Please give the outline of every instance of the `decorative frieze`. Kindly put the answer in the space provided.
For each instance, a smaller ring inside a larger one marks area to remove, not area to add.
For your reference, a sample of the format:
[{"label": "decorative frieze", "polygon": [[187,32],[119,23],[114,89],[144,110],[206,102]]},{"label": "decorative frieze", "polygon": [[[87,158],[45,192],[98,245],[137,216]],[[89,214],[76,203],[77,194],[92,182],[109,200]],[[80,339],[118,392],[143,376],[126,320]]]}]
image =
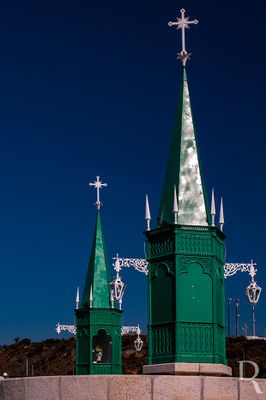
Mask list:
[{"label": "decorative frieze", "polygon": [[174,249],[173,242],[174,241],[170,239],[166,239],[166,240],[162,242],[158,242],[152,243],[150,245],[150,256],[153,257],[164,256],[173,253]]},{"label": "decorative frieze", "polygon": [[212,324],[194,323],[177,323],[177,329],[176,336],[178,343],[178,348],[180,353],[197,353],[212,354],[213,350],[213,328]]}]

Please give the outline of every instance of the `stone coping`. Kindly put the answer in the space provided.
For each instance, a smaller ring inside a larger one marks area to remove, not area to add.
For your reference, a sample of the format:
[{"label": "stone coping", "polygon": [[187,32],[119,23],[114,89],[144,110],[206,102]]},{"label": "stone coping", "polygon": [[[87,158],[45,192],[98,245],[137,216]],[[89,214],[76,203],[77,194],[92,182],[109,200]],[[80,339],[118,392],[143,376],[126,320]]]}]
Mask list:
[{"label": "stone coping", "polygon": [[[7,379],[0,381],[0,400],[252,400],[262,400],[266,399],[266,379],[257,379],[255,387],[253,382],[236,378],[226,377],[195,376],[139,375],[95,375],[93,376],[58,376],[25,378]],[[256,384],[261,394],[256,392]]]},{"label": "stone coping", "polygon": [[167,363],[163,364],[143,365],[143,374],[170,375],[192,375],[221,376],[232,376],[232,370],[229,366],[221,364],[197,363]]}]

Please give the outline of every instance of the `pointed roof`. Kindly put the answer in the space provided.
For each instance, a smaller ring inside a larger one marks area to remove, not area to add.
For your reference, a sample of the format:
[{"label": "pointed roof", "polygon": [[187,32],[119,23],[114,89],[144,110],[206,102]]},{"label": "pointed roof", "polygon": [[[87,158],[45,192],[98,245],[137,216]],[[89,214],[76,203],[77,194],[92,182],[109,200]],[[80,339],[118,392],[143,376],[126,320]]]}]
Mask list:
[{"label": "pointed roof", "polygon": [[84,289],[83,288],[82,307],[90,304],[90,293],[92,287],[92,308],[110,308],[110,296],[109,283],[110,281],[106,254],[103,234],[102,227],[100,211],[98,209],[96,220],[96,224],[93,241],[90,258]]},{"label": "pointed roof", "polygon": [[178,107],[168,162],[164,184],[158,218],[158,225],[169,224],[175,223],[172,211],[173,199],[173,187],[176,186],[178,198],[178,224],[187,225],[204,226],[208,226],[210,220],[209,215],[208,201],[205,192],[201,168],[199,158],[198,149],[191,107],[190,98],[185,67],[183,66],[182,80],[180,89]]}]

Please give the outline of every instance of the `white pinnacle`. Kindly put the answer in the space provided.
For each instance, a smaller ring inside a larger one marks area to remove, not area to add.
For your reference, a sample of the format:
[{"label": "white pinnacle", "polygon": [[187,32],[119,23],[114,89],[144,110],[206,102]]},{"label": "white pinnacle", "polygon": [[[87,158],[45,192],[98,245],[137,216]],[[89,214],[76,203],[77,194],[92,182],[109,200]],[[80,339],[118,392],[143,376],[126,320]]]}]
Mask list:
[{"label": "white pinnacle", "polygon": [[93,297],[92,290],[92,286],[91,284],[90,290],[89,305],[91,309],[93,305]]},{"label": "white pinnacle", "polygon": [[114,306],[114,300],[113,289],[110,290],[110,295],[111,307],[113,310]]},{"label": "white pinnacle", "polygon": [[146,194],[146,203],[145,218],[147,226],[147,231],[150,231],[150,225],[151,217],[149,203],[148,194]]},{"label": "white pinnacle", "polygon": [[215,226],[215,219],[216,213],[215,200],[214,189],[212,189],[212,195],[211,210],[212,222],[212,226]]},{"label": "white pinnacle", "polygon": [[177,198],[176,185],[174,185],[174,193],[173,208],[174,220],[174,224],[177,224],[178,222],[178,205]]},{"label": "white pinnacle", "polygon": [[79,294],[79,287],[77,287],[76,296],[76,309],[80,308],[79,307],[79,303],[80,299]]},{"label": "white pinnacle", "polygon": [[221,196],[220,212],[219,218],[220,230],[223,231],[224,221],[224,216],[223,203],[223,199]]}]

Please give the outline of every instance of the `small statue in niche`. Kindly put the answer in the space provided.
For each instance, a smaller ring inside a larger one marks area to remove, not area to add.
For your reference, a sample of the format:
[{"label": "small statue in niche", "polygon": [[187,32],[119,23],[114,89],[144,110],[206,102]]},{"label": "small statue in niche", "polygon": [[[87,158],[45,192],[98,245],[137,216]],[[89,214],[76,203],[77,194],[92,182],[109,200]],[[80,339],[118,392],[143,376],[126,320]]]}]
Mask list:
[{"label": "small statue in niche", "polygon": [[101,362],[102,360],[103,355],[103,351],[101,347],[98,344],[95,348],[96,358],[96,362]]}]

